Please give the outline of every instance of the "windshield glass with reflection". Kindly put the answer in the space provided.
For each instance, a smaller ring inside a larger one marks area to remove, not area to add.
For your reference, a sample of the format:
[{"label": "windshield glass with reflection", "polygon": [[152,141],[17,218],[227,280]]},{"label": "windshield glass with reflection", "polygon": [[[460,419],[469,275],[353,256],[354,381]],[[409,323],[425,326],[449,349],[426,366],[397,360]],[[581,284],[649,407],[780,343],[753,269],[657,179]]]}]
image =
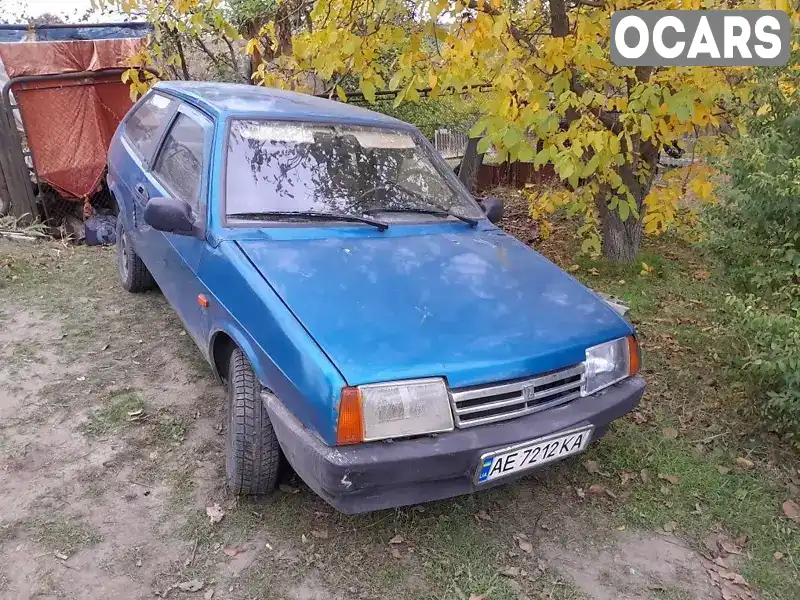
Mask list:
[{"label": "windshield glass with reflection", "polygon": [[427,148],[408,131],[378,128],[289,122],[234,120],[231,125],[227,152],[226,215],[255,215],[272,212],[322,212],[360,216],[368,214],[382,218],[399,218],[407,210],[412,215],[414,210],[443,211],[474,219],[482,218],[482,211],[470,197],[450,182],[431,159]]}]

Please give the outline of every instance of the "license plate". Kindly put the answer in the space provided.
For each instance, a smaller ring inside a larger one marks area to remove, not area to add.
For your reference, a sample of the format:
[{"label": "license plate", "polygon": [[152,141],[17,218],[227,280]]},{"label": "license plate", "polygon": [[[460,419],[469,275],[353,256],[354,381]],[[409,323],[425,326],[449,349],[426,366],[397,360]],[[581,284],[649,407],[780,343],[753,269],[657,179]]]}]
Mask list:
[{"label": "license plate", "polygon": [[475,479],[476,483],[484,483],[537,467],[582,452],[590,441],[593,427],[588,427],[559,433],[550,436],[515,445],[511,447],[485,454],[481,458]]}]

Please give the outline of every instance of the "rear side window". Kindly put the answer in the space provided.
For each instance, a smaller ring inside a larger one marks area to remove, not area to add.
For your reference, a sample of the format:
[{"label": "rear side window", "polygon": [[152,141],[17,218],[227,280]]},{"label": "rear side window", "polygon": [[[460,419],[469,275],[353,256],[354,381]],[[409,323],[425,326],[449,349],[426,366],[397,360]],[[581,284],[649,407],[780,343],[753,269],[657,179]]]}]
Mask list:
[{"label": "rear side window", "polygon": [[179,114],[165,139],[154,166],[154,172],[164,185],[166,185],[175,196],[188,202],[194,210],[198,211],[201,184],[203,176],[203,162],[205,131],[201,124],[185,114]]},{"label": "rear side window", "polygon": [[154,94],[138,107],[125,124],[125,134],[131,143],[142,156],[148,156],[160,127],[164,120],[169,115],[173,101],[159,94]]}]

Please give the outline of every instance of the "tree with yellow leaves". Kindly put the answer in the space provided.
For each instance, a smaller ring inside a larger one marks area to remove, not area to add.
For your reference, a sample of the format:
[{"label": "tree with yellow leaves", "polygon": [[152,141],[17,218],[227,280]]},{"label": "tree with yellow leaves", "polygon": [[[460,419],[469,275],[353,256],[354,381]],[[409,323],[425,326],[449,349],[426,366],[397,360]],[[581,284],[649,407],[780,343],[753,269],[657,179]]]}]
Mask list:
[{"label": "tree with yellow leaves", "polygon": [[[423,88],[433,97],[454,92],[475,96],[472,102],[481,107],[481,115],[470,134],[480,138],[479,153],[493,147],[501,160],[533,162],[536,168],[551,163],[564,186],[531,196],[531,215],[542,220],[561,206],[585,219],[580,231],[584,252],[603,253],[612,260],[633,261],[645,232],[658,233],[668,226],[686,189],[703,199],[711,196],[710,169],[702,168],[660,179],[655,187],[662,148],[736,125],[737,106],[750,102],[749,69],[698,67],[620,67],[610,62],[610,17],[615,10],[644,9],[727,8],[729,3],[717,0],[582,0],[279,0],[277,14],[245,45],[248,53],[266,57],[252,75],[256,83],[331,94],[345,100],[345,92],[357,87],[372,102],[378,89],[396,90],[396,103],[419,101]],[[759,5],[736,4],[736,8],[788,8],[787,0],[762,0]],[[195,12],[204,4],[219,5],[216,0],[175,0]],[[484,96],[475,87],[489,85],[493,94]]]},{"label": "tree with yellow leaves", "polygon": [[[398,91],[397,102],[418,101],[420,88],[430,88],[432,96],[453,89],[461,92],[479,84],[492,84],[492,102],[482,102],[483,114],[470,133],[481,138],[479,152],[493,146],[503,159],[533,162],[537,168],[550,162],[566,187],[533,197],[532,215],[540,218],[562,205],[583,216],[584,251],[602,250],[611,260],[632,261],[640,245],[644,228],[657,233],[675,210],[675,204],[687,187],[709,197],[708,169],[699,170],[700,178],[673,177],[670,185],[659,188],[658,196],[651,196],[661,149],[692,135],[711,133],[734,122],[736,104],[748,101],[747,69],[670,67],[618,67],[609,57],[610,17],[615,10],[700,8],[679,0],[459,0],[425,0],[418,2],[390,2],[386,0],[316,0],[310,15],[314,26],[295,33],[290,52],[261,65],[255,76],[264,85],[303,87],[298,74],[314,71],[342,96],[344,91],[338,82],[355,76],[367,100],[385,86]],[[727,8],[727,2],[703,0],[704,8]]]}]

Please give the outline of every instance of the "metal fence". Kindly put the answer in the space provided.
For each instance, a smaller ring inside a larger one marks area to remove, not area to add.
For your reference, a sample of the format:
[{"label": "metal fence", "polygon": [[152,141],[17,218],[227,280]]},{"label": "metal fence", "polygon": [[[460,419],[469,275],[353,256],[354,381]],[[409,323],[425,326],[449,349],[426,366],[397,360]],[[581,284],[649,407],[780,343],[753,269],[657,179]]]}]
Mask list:
[{"label": "metal fence", "polygon": [[463,158],[469,139],[468,134],[462,131],[454,131],[450,129],[436,129],[434,133],[434,145],[438,152],[446,159]]}]

